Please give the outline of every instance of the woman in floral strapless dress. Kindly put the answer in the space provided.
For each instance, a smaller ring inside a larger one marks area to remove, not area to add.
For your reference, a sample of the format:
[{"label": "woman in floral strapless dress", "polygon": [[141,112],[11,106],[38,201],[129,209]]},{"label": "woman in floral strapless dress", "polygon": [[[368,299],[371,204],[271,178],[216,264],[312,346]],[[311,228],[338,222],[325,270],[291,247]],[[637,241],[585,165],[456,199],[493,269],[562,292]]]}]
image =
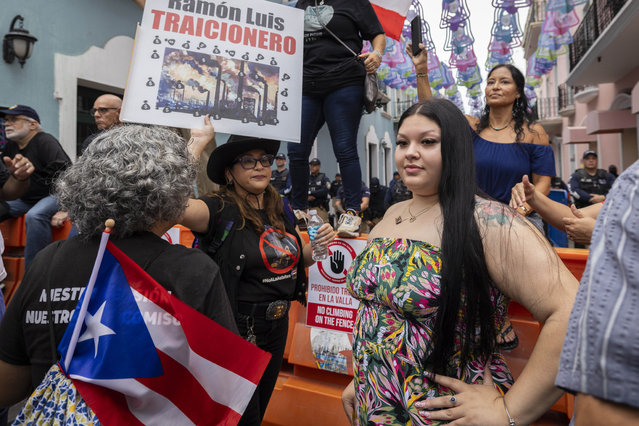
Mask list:
[{"label": "woman in floral strapless dress", "polygon": [[[549,409],[562,392],[554,386],[563,336],[578,283],[540,234],[514,211],[498,202],[476,196],[474,164],[471,139],[462,113],[448,100],[431,99],[408,108],[400,120],[395,161],[403,182],[413,193],[413,199],[392,206],[370,235],[368,245],[352,264],[347,277],[347,288],[360,304],[353,335],[354,381],[344,390],[343,399],[345,410],[354,424],[430,425],[459,420],[459,424],[494,425],[529,424]],[[523,304],[544,326],[528,363],[515,383],[496,343],[496,337],[503,324],[509,296]]]}]

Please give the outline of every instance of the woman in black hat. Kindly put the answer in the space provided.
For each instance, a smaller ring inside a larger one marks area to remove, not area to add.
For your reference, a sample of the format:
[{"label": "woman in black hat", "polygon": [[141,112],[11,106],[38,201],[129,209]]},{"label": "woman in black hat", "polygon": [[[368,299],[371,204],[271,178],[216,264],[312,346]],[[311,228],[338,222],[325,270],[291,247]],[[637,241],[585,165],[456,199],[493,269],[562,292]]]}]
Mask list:
[{"label": "woman in black hat", "polygon": [[[313,263],[310,244],[304,244],[296,229],[295,217],[290,206],[270,184],[271,167],[281,142],[272,140],[232,135],[226,143],[216,148],[211,155],[207,168],[208,177],[222,188],[217,193],[197,200],[190,200],[182,223],[193,230],[199,241],[199,247],[212,257],[219,266],[240,333],[243,337],[272,354],[272,358],[244,415],[240,424],[259,424],[265,412],[281,366],[288,330],[288,312],[291,301],[296,300],[305,303],[306,281],[305,268]],[[196,159],[214,136],[214,129],[207,118],[204,129],[194,131],[190,149]],[[333,229],[326,223],[318,232],[318,237],[325,245],[334,238]]]}]

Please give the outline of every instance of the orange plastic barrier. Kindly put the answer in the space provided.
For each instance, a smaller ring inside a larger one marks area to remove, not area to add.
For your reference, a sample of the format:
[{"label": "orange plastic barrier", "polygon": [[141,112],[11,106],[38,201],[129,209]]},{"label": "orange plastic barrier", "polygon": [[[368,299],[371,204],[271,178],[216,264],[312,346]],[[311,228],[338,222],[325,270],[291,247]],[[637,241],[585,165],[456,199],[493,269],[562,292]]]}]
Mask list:
[{"label": "orange plastic barrier", "polygon": [[8,219],[0,223],[0,230],[2,233],[6,250],[12,248],[23,248],[26,241],[26,234],[25,229],[24,216]]},{"label": "orange plastic barrier", "polygon": [[179,224],[174,226],[180,229],[180,245],[182,245],[188,248],[191,248],[195,237],[190,229]]},{"label": "orange plastic barrier", "polygon": [[52,226],[52,241],[65,240],[68,236],[72,228],[72,224],[70,221],[66,221],[62,227],[58,228],[53,228]]},{"label": "orange plastic barrier", "polygon": [[556,247],[555,249],[559,256],[561,258],[565,265],[577,279],[577,280],[581,280],[586,264],[589,252],[589,250],[584,249],[580,249],[560,248]]},{"label": "orange plastic barrier", "polygon": [[24,274],[24,258],[22,257],[4,255],[1,257],[8,275],[3,282],[5,286],[4,295],[5,304],[7,305],[18,287]]}]

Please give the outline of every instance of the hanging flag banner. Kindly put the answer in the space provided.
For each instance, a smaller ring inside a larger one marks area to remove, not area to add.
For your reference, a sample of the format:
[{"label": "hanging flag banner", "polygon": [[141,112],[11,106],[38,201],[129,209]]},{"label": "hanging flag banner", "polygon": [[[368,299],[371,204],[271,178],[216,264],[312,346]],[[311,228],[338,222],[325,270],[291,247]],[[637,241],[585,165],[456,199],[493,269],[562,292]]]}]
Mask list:
[{"label": "hanging flag banner", "polygon": [[359,301],[351,296],[346,289],[346,274],[353,260],[366,246],[366,239],[336,239],[328,245],[329,255],[326,260],[317,262],[309,268],[309,275],[307,315],[307,325],[309,326],[352,333],[358,307]]},{"label": "hanging flag banner", "polygon": [[403,25],[412,2],[412,0],[370,0],[371,5],[372,5],[385,32],[386,36],[396,40],[400,40]]},{"label": "hanging flag banner", "polygon": [[177,0],[146,0],[142,23],[138,27],[120,118],[124,121],[187,128],[202,127],[204,115],[209,114],[217,132],[299,142],[301,127],[301,101],[303,54],[303,11],[264,0],[251,1],[231,0],[220,2]]}]

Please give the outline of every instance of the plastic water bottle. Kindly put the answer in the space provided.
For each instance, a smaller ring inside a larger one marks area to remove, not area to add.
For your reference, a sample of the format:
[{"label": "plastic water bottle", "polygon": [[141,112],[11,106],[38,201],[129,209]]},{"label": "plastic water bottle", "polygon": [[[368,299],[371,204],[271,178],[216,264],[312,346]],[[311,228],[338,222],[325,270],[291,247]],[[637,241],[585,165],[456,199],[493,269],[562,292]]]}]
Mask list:
[{"label": "plastic water bottle", "polygon": [[310,217],[308,221],[307,232],[308,232],[312,247],[312,257],[314,261],[321,261],[326,259],[328,255],[328,248],[326,244],[320,243],[316,241],[317,234],[320,228],[324,222],[320,216],[318,215],[316,210],[310,210],[309,213]]}]

